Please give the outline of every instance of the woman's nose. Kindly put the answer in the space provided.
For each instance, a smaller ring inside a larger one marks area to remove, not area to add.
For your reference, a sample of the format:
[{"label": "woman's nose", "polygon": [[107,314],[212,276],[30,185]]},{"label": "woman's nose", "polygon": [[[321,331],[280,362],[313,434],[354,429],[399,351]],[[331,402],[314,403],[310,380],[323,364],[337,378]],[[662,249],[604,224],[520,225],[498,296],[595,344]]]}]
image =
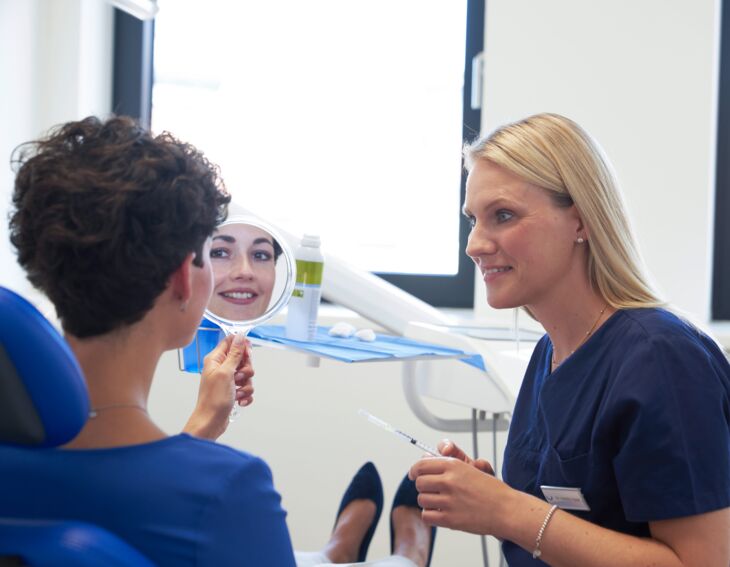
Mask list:
[{"label": "woman's nose", "polygon": [[253,272],[250,264],[245,257],[240,257],[234,261],[228,276],[232,279],[244,279],[249,280],[253,279]]},{"label": "woman's nose", "polygon": [[469,235],[465,251],[468,256],[471,257],[474,262],[479,263],[479,258],[482,256],[494,254],[497,250],[496,242],[482,230],[474,228]]}]

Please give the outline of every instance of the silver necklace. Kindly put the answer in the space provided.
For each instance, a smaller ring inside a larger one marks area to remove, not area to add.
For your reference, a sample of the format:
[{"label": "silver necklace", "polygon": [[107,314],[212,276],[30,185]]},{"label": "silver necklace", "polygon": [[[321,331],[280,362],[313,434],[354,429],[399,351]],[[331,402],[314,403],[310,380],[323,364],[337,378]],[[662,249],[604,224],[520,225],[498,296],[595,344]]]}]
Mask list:
[{"label": "silver necklace", "polygon": [[113,404],[115,405],[99,406],[101,407],[91,408],[89,414],[89,418],[93,418],[97,417],[99,412],[111,409],[120,409],[125,408],[136,409],[141,411],[147,415],[148,413],[146,408],[140,405],[132,404]]}]

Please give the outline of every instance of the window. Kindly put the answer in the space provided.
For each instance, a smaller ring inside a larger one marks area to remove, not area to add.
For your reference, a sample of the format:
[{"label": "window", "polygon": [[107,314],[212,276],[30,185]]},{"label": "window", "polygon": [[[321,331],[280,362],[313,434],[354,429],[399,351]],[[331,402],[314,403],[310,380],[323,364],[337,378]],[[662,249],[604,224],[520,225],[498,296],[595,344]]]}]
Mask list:
[{"label": "window", "polygon": [[234,201],[294,233],[319,233],[325,250],[379,275],[434,305],[471,308],[473,300],[473,265],[463,252],[469,230],[460,214],[464,188],[460,147],[479,132],[480,111],[471,107],[471,60],[483,46],[484,1],[400,0],[283,0],[276,3],[209,1],[161,0],[155,28],[151,124],[153,131],[169,130],[200,147],[220,167]]}]

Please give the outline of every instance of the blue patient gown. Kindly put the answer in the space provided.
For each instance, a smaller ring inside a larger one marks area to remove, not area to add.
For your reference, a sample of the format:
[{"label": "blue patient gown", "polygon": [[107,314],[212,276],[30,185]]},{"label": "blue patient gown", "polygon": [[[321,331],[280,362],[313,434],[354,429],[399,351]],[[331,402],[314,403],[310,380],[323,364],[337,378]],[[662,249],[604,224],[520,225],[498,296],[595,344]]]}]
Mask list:
[{"label": "blue patient gown", "polygon": [[0,448],[0,517],[37,518],[79,520],[99,525],[114,533],[160,566],[236,566],[241,567],[294,566],[294,558],[280,497],[273,487],[271,472],[261,459],[225,446],[181,434],[151,443],[117,448],[84,450]]},{"label": "blue patient gown", "polygon": [[[569,511],[579,517],[612,530],[644,537],[649,536],[648,522],[699,514],[730,506],[730,367],[724,355],[710,339],[669,312],[656,308],[617,311],[590,339],[551,374],[552,345],[547,335],[538,343],[528,367],[515,408],[503,462],[503,479],[512,487],[544,499],[540,485],[580,488],[591,511]],[[514,543],[505,540],[503,550],[510,567],[544,565]]]}]

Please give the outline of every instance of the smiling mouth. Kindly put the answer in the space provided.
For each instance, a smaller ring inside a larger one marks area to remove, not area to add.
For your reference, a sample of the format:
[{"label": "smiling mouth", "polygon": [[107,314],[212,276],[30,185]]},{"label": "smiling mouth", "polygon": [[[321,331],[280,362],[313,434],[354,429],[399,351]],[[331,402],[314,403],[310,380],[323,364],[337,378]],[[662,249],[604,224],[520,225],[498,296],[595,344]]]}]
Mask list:
[{"label": "smiling mouth", "polygon": [[225,300],[232,303],[244,305],[249,304],[253,302],[257,299],[258,295],[252,292],[222,292],[218,294]]},{"label": "smiling mouth", "polygon": [[502,267],[496,267],[484,269],[482,273],[483,279],[487,284],[495,280],[500,277],[507,272],[512,271],[512,267],[508,266]]},{"label": "smiling mouth", "polygon": [[508,266],[509,267],[489,268],[484,270],[483,274],[486,276],[492,275],[494,274],[506,272],[512,270],[512,268]]}]

